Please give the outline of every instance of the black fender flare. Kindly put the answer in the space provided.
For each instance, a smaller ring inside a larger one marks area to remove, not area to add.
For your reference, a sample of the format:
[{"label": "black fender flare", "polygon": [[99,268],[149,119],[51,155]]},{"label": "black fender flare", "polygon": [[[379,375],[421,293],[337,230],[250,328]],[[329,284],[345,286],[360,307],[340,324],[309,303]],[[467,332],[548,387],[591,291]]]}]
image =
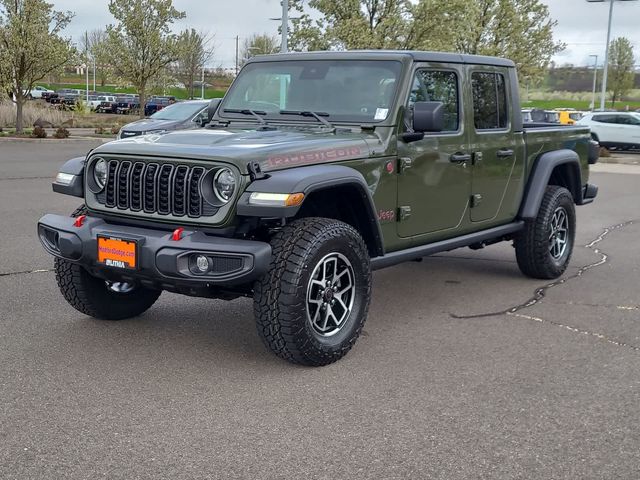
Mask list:
[{"label": "black fender flare", "polygon": [[533,166],[529,181],[525,189],[524,200],[520,208],[519,217],[523,219],[534,219],[537,215],[547,186],[555,168],[560,165],[567,165],[570,172],[570,179],[571,184],[569,189],[577,205],[581,205],[583,200],[582,195],[582,179],[579,156],[575,151],[567,149],[562,149],[541,154],[536,160]]},{"label": "black fender flare", "polygon": [[376,213],[375,205],[369,188],[362,174],[356,170],[345,166],[337,165],[315,165],[270,172],[266,178],[258,179],[252,182],[240,197],[237,206],[237,214],[241,216],[264,218],[290,218],[296,216],[304,204],[296,206],[278,207],[271,206],[251,205],[249,201],[251,193],[255,192],[272,193],[303,193],[306,199],[311,193],[338,186],[349,186],[357,192],[362,201],[364,210],[361,214],[366,215],[366,223],[370,229],[374,244],[373,252],[379,255],[384,255],[384,250],[381,230]]},{"label": "black fender flare", "polygon": [[60,173],[73,176],[68,182],[61,182],[57,176],[52,185],[53,191],[59,193],[84,198],[84,188],[83,181],[86,156],[72,158],[65,162],[60,168],[58,173]]}]

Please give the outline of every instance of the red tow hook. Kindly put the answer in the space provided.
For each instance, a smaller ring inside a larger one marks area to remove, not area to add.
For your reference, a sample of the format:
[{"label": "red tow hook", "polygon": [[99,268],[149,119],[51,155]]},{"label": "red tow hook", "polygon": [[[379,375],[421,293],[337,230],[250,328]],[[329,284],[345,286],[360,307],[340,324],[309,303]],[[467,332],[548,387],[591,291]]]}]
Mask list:
[{"label": "red tow hook", "polygon": [[86,215],[81,215],[77,217],[74,223],[75,228],[76,227],[82,227],[86,218]]},{"label": "red tow hook", "polygon": [[184,229],[183,227],[179,227],[173,231],[172,238],[173,241],[177,241],[181,240]]}]

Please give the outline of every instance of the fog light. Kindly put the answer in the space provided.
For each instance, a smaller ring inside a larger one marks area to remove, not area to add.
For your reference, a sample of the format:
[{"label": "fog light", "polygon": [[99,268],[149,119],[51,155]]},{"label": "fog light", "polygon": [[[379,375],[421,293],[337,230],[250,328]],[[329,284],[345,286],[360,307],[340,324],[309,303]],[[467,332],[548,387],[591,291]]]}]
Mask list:
[{"label": "fog light", "polygon": [[209,261],[207,257],[202,255],[198,255],[196,259],[196,266],[199,272],[206,273],[209,269]]}]

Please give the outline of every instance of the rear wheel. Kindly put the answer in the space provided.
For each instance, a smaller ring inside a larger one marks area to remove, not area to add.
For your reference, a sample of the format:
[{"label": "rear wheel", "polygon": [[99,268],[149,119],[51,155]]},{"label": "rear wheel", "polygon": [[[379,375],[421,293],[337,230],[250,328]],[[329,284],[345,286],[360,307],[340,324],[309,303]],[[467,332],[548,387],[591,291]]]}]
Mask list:
[{"label": "rear wheel", "polygon": [[[82,313],[98,319],[111,320],[120,320],[134,317],[142,314],[153,305],[160,295],[162,291],[145,288],[135,284],[124,282],[111,282],[92,276],[84,267],[56,257],[54,261],[54,269],[57,283],[62,294],[69,304]],[[73,212],[72,216],[76,217],[87,213],[86,207],[82,205]]]},{"label": "rear wheel", "polygon": [[320,366],[332,363],[343,357],[354,345],[365,323],[370,299],[371,283],[371,273],[367,248],[359,233],[351,226],[337,220],[322,218],[305,218],[291,222],[272,238],[272,259],[269,271],[256,283],[254,291],[254,311],[259,335],[267,346],[278,356],[291,362],[313,366]]},{"label": "rear wheel", "polygon": [[563,187],[550,185],[546,189],[537,217],[526,222],[524,229],[515,240],[516,256],[519,267],[524,274],[533,278],[546,279],[555,279],[564,273],[570,261],[573,249],[575,237],[575,208],[573,198],[569,191]]}]

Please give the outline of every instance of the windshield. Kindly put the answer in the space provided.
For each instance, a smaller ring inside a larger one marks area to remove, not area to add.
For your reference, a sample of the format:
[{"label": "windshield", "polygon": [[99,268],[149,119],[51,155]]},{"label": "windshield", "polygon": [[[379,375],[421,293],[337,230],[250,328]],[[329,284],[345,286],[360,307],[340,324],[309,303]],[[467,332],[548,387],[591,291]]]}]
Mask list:
[{"label": "windshield", "polygon": [[194,116],[207,106],[200,103],[195,104],[193,103],[175,103],[177,104],[170,105],[158,111],[149,117],[156,120],[187,120]]},{"label": "windshield", "polygon": [[401,63],[396,61],[308,60],[294,61],[264,62],[248,64],[242,71],[223,100],[220,110],[220,116],[237,118],[238,115],[224,110],[251,110],[266,114],[264,118],[292,119],[291,115],[281,115],[280,111],[299,112],[311,111],[326,114],[330,122],[378,122],[387,119],[393,101],[401,69]]}]

